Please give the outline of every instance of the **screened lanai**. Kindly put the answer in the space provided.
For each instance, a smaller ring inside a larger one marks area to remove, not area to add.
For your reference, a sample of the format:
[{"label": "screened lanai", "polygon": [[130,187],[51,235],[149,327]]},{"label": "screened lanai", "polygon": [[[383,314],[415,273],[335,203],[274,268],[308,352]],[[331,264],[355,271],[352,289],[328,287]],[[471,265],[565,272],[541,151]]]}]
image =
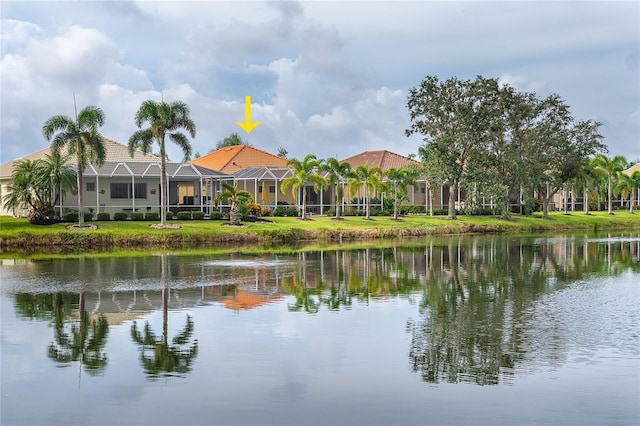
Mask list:
[{"label": "screened lanai", "polygon": [[[233,177],[234,181],[238,183],[238,188],[248,191],[253,197],[255,202],[265,207],[273,208],[278,205],[287,204],[300,207],[302,190],[300,190],[294,198],[289,190],[283,194],[281,190],[281,185],[283,180],[292,175],[292,170],[287,167],[263,167],[246,168],[234,173]],[[331,207],[331,189],[321,190],[319,194],[315,192],[312,185],[307,185],[307,196],[306,205],[308,211],[318,214],[325,211]]]},{"label": "screened lanai", "polygon": [[[161,166],[159,162],[105,162],[100,168],[90,164],[85,170],[83,176],[83,201],[84,209],[95,213],[108,212],[112,214],[116,212],[160,212],[160,174]],[[220,189],[220,181],[233,179],[229,175],[189,163],[166,163],[166,169],[168,209],[175,211],[185,210],[202,211],[209,214],[213,207],[213,198]],[[68,193],[59,207],[60,211],[77,210],[76,197]]]}]

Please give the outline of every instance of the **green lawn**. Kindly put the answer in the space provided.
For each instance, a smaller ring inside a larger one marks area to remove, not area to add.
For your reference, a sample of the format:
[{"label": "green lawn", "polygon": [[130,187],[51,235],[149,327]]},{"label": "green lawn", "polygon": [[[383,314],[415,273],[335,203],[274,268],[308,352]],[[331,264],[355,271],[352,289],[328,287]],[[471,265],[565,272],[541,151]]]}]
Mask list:
[{"label": "green lawn", "polygon": [[153,247],[174,246],[187,247],[202,244],[213,246],[229,243],[289,244],[304,241],[325,242],[388,238],[440,234],[492,233],[512,233],[525,234],[547,232],[568,232],[573,231],[619,229],[640,230],[640,214],[631,214],[627,211],[617,211],[615,215],[609,215],[605,212],[595,212],[588,216],[578,211],[568,215],[556,212],[551,213],[549,219],[543,219],[540,213],[530,217],[514,216],[509,220],[488,216],[458,216],[457,220],[451,221],[442,216],[406,216],[400,221],[394,221],[387,217],[374,217],[371,221],[360,217],[348,217],[340,221],[327,217],[314,217],[308,221],[287,217],[269,217],[270,223],[257,222],[248,224],[240,228],[225,226],[226,222],[206,220],[198,221],[170,221],[180,225],[181,229],[150,229],[150,222],[123,221],[92,222],[98,226],[98,230],[68,230],[66,224],[39,226],[29,224],[27,220],[0,216],[0,248],[65,246],[70,247]]}]

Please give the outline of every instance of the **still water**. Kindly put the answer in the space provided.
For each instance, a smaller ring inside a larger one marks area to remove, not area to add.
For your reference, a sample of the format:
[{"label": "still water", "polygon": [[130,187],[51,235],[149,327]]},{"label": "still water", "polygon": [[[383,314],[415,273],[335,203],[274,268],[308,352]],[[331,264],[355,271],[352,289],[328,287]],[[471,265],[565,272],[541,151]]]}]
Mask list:
[{"label": "still water", "polygon": [[144,257],[2,262],[1,271],[1,425],[362,425],[489,424],[639,425],[640,419],[640,235],[540,238],[510,237],[456,237],[416,241],[395,247],[315,251],[290,255],[185,255],[165,253]]}]

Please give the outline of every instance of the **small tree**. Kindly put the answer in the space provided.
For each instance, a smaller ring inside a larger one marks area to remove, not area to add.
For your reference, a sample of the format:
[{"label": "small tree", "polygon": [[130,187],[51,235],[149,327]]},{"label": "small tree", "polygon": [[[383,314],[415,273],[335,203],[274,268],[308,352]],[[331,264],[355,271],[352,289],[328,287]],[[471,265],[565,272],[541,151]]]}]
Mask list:
[{"label": "small tree", "polygon": [[633,209],[635,202],[635,196],[637,191],[640,186],[640,171],[636,170],[630,175],[623,173],[619,173],[618,181],[614,188],[614,194],[621,194],[625,198],[630,197],[630,205],[629,209],[630,213],[634,213]]},{"label": "small tree", "polygon": [[326,187],[327,181],[317,173],[320,163],[314,154],[309,154],[301,161],[294,158],[288,160],[287,165],[292,166],[292,175],[284,179],[281,186],[281,190],[283,194],[290,190],[294,199],[300,187],[302,190],[302,213],[300,219],[307,220],[306,210],[307,184],[313,184],[314,190],[318,193],[320,189]]},{"label": "small tree", "polygon": [[340,204],[344,196],[344,185],[351,173],[351,166],[348,162],[341,163],[335,158],[329,158],[321,164],[320,170],[328,172],[327,184],[335,187],[335,219],[340,221],[341,217],[340,214],[341,208]]},{"label": "small tree", "polygon": [[232,185],[227,182],[222,182],[222,184],[224,191],[217,195],[214,201],[216,206],[221,202],[227,200],[231,203],[231,207],[229,215],[230,225],[237,226],[241,225],[241,215],[239,209],[239,205],[249,203],[253,201],[251,194],[247,191],[243,190],[238,190],[238,184]]},{"label": "small tree", "polygon": [[374,192],[386,188],[382,181],[383,172],[378,166],[370,167],[367,162],[366,164],[357,166],[353,171],[348,181],[348,187],[351,196],[354,196],[359,189],[364,188],[365,194],[366,209],[365,210],[365,219],[370,220],[370,202],[371,196]]},{"label": "small tree", "polygon": [[627,162],[624,156],[616,156],[612,159],[603,154],[599,154],[593,159],[593,163],[596,169],[607,178],[607,188],[608,210],[609,215],[613,215],[612,202],[613,189],[615,182],[619,175],[625,167]]},{"label": "small tree", "polygon": [[389,189],[394,205],[394,211],[393,220],[399,220],[398,208],[400,204],[408,198],[408,186],[415,186],[420,173],[417,167],[405,166],[399,169],[391,168],[386,171],[385,176],[388,182]]}]

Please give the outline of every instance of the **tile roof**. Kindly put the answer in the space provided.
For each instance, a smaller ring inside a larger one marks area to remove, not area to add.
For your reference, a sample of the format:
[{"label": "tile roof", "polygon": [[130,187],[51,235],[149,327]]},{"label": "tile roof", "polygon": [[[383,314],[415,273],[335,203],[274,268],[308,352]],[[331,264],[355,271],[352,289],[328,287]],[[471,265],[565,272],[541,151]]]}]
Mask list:
[{"label": "tile roof", "polygon": [[[128,147],[115,141],[103,137],[106,154],[106,162],[142,162],[159,161],[159,157],[154,155],[144,153],[138,150],[134,151],[133,157],[129,156]],[[40,150],[20,158],[15,159],[0,166],[0,177],[10,177],[15,163],[22,160],[31,160],[44,159],[46,155],[51,153],[51,145]],[[70,158],[68,164],[73,166],[75,163],[75,158]]]},{"label": "tile roof", "polygon": [[637,163],[633,165],[629,168],[623,171],[623,173],[624,173],[630,176],[630,175],[636,171],[640,171],[640,162]]},{"label": "tile roof", "polygon": [[287,159],[247,145],[236,145],[234,146],[226,147],[195,159],[190,163],[200,165],[213,170],[218,170],[222,172],[231,174],[242,169],[262,166],[281,167],[286,167],[287,163]]},{"label": "tile roof", "polygon": [[341,163],[347,162],[347,163],[351,164],[352,168],[368,163],[370,167],[380,167],[382,171],[386,171],[391,168],[398,169],[407,165],[413,164],[417,165],[421,164],[420,162],[413,160],[401,155],[385,150],[377,150],[375,151],[366,151],[341,160]]}]

